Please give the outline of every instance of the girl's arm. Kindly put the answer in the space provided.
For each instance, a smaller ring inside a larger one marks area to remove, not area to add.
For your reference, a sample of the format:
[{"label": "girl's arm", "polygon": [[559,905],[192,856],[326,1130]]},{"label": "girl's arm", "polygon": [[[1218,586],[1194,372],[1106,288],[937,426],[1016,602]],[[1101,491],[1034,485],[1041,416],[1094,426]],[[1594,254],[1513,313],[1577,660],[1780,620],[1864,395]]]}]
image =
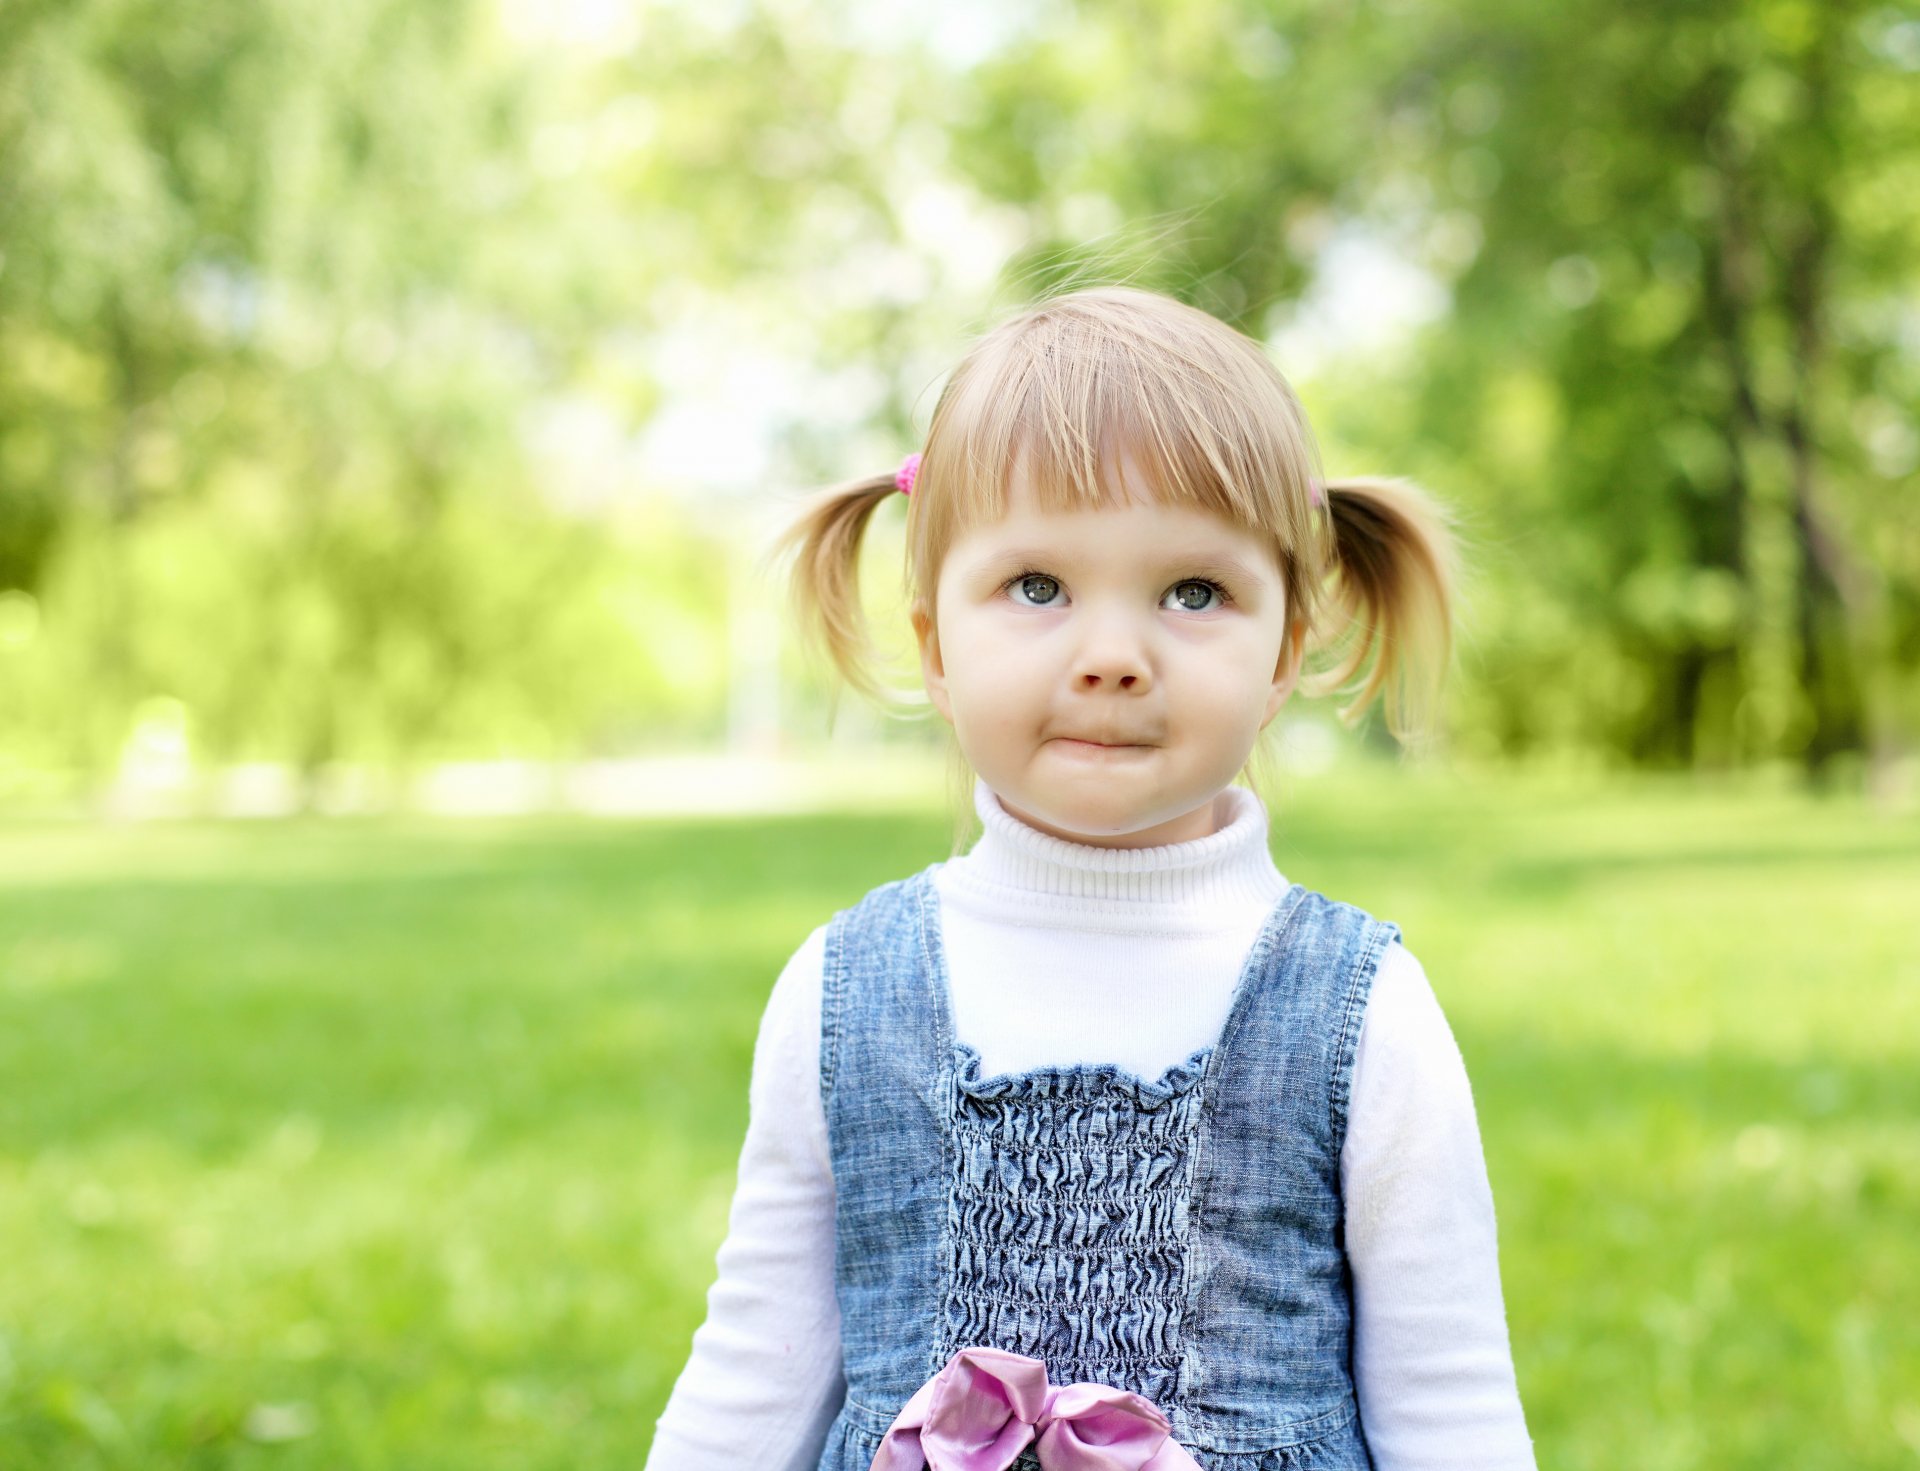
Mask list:
[{"label": "girl's arm", "polygon": [[708,1294],[708,1316],[693,1337],[692,1352],[658,1424],[646,1471],[735,1471],[747,1465],[774,1471],[812,1471],[843,1397],[838,1309],[834,1289],[834,1192],[819,1085],[819,1010],[825,927],[813,931],[782,971],[763,1015],[753,1060],[749,1120],[726,1239],[717,1254],[718,1277]]},{"label": "girl's arm", "polygon": [[1363,1428],[1378,1471],[1533,1471],[1535,1461],[1517,1390],[1499,1275],[1494,1207],[1464,1060],[1421,966],[1399,943],[1392,943],[1382,957],[1357,1045],[1349,1128],[1341,1163],[1348,1255],[1353,1276],[1355,1376]]}]

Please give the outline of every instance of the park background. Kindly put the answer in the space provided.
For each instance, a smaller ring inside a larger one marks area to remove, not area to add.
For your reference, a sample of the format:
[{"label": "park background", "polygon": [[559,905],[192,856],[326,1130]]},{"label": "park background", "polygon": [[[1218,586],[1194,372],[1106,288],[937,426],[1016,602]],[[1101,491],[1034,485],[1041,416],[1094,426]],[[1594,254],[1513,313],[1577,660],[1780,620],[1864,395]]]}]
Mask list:
[{"label": "park background", "polygon": [[[970,333],[1061,284],[1121,279],[1175,292],[1262,338],[1309,406],[1330,472],[1412,475],[1456,509],[1470,563],[1457,668],[1437,750],[1407,762],[1372,717],[1349,731],[1323,702],[1283,711],[1269,802],[1281,868],[1403,925],[1467,1056],[1493,1180],[1517,1376],[1543,1468],[1899,1468],[1920,1462],[1920,772],[1920,17],[1856,0],[1710,0],[1684,7],[1476,0],[988,0],[940,8],[865,0],[7,0],[0,32],[0,1467],[636,1467],[701,1315],[732,1186],[758,1011],[784,958],[830,912],[949,851],[944,726],[836,699],[758,554],[811,488],[896,465]],[[870,563],[876,634],[910,683],[899,600],[901,506],[876,517]]]}]

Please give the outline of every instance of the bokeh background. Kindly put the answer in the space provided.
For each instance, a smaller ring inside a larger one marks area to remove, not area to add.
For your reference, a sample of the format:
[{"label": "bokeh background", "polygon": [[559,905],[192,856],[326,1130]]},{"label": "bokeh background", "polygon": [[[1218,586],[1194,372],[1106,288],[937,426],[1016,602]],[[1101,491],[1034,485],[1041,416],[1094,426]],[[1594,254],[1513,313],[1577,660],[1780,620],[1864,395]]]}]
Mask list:
[{"label": "bokeh background", "polygon": [[[1457,509],[1469,564],[1458,666],[1437,752],[1409,764],[1371,718],[1351,731],[1310,703],[1284,713],[1269,805],[1282,869],[1403,925],[1467,1055],[1493,1178],[1517,1374],[1543,1468],[1895,1468],[1920,1463],[1920,260],[1920,13],[1856,0],[1709,0],[1683,7],[1489,0],[987,0],[937,7],[864,0],[5,0],[0,41],[0,1467],[585,1468],[639,1465],[702,1310],[731,1191],[757,1016],[785,956],[836,909],[949,851],[945,727],[841,700],[793,633],[762,550],[809,489],[897,464],[970,334],[1060,284],[1125,279],[1182,295],[1264,339],[1309,406],[1330,472],[1413,475]],[[877,517],[869,559],[877,637],[907,683],[897,507]]]}]

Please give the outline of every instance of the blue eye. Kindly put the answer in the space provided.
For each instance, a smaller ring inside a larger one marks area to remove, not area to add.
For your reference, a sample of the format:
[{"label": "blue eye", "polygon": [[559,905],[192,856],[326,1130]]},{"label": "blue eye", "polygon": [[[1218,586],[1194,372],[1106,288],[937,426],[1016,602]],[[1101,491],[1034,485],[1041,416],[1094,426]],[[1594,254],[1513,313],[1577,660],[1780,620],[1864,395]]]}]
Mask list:
[{"label": "blue eye", "polygon": [[[1061,589],[1056,579],[1041,573],[1024,572],[1009,580],[1007,587],[1016,592],[1015,602],[1025,606],[1052,606]],[[1033,600],[1023,603],[1022,597]]]},{"label": "blue eye", "polygon": [[[1209,579],[1188,579],[1177,584],[1169,591],[1169,596],[1175,598],[1181,611],[1202,612],[1211,611],[1229,602],[1230,598],[1225,588]],[[1185,594],[1192,589],[1201,589],[1201,600],[1197,603],[1187,601]]]}]

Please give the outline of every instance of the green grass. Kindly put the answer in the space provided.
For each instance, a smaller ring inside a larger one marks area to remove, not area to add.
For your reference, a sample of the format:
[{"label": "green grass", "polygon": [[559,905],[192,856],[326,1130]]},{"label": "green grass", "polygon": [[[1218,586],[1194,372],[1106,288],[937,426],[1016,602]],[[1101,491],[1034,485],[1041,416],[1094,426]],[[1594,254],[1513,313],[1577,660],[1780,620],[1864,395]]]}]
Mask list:
[{"label": "green grass", "polygon": [[[699,1318],[731,1191],[754,1028],[765,993],[789,950],[835,909],[944,853],[946,817],[925,815],[642,824],[373,822],[0,827],[0,1467],[636,1468]],[[1499,1213],[1504,1281],[1520,1385],[1543,1468],[1893,1468],[1920,1460],[1920,825],[1839,802],[1642,782],[1592,793],[1392,776],[1303,782],[1275,803],[1275,853],[1289,875],[1400,923],[1445,1005],[1470,1069]]]}]

